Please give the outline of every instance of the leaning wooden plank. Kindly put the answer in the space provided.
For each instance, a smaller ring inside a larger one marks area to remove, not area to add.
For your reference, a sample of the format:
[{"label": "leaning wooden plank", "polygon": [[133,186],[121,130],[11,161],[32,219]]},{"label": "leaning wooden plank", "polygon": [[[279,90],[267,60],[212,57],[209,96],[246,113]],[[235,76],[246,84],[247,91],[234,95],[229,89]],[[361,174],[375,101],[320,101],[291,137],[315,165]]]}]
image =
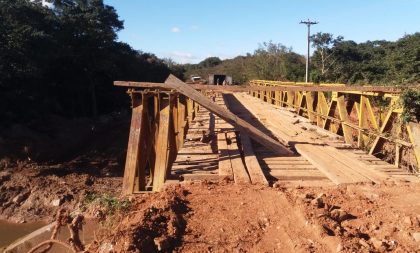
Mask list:
[{"label": "leaning wooden plank", "polygon": [[250,139],[246,134],[241,134],[241,141],[244,157],[245,164],[248,170],[249,175],[253,184],[259,184],[268,186],[269,184],[264,174],[254,153]]},{"label": "leaning wooden plank", "polygon": [[240,131],[247,134],[256,141],[262,145],[268,148],[274,152],[279,155],[289,155],[293,153],[281,144],[265,134],[247,122],[238,117],[234,114],[227,110],[219,106],[196,90],[183,82],[171,74],[164,83],[173,88],[179,92],[192,99],[204,107],[229,123],[233,125]]},{"label": "leaning wooden plank", "polygon": [[231,162],[226,138],[226,133],[222,132],[219,132],[217,136],[217,142],[219,154],[218,168],[219,174],[222,177],[226,177],[230,179],[231,180],[233,180],[233,174]]},{"label": "leaning wooden plank", "polygon": [[231,161],[234,178],[235,183],[240,184],[244,184],[251,183],[251,181],[242,160],[241,154],[239,148],[237,144],[236,135],[234,132],[230,132],[226,134],[226,137],[228,141],[228,147],[230,159]]}]

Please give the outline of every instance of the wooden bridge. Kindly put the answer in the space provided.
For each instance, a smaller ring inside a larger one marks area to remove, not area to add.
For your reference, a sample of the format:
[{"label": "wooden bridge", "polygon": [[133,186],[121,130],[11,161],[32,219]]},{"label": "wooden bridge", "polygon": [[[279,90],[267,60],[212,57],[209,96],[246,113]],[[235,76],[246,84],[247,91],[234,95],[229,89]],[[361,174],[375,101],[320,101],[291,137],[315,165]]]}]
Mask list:
[{"label": "wooden bridge", "polygon": [[420,127],[416,124],[403,122],[400,118],[403,109],[399,102],[399,88],[371,86],[346,86],[338,84],[309,84],[255,80],[244,86],[187,85],[172,75],[163,83],[127,82],[115,81],[115,85],[128,87],[133,109],[123,185],[123,194],[158,190],[168,183],[192,180],[232,180],[240,184],[255,184],[270,185],[277,183],[286,186],[322,186],[355,183],[381,183],[387,181],[406,181],[418,183],[420,179],[417,175],[420,162]]}]

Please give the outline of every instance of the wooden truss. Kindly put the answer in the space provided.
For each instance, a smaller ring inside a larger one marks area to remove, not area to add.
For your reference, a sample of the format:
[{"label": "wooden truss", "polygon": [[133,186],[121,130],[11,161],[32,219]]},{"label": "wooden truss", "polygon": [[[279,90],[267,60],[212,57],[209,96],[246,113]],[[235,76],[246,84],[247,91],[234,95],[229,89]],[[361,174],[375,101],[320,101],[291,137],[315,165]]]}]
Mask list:
[{"label": "wooden truss", "polygon": [[195,117],[199,104],[179,93],[172,91],[147,90],[137,91],[130,89],[129,91],[132,101],[132,116],[129,137],[125,169],[123,183],[123,194],[129,194],[140,191],[151,190],[158,190],[162,186],[170,172],[171,166],[175,159],[178,151],[182,146],[189,122]]},{"label": "wooden truss", "polygon": [[[302,86],[300,91],[292,90],[269,90],[249,91],[250,94],[266,102],[282,107],[292,108],[298,114],[306,117],[313,123],[320,127],[342,136],[347,144],[367,150],[371,154],[383,157],[385,149],[389,152],[390,145],[393,150],[392,159],[395,165],[399,166],[401,162],[401,154],[403,149],[414,152],[417,164],[404,164],[419,168],[420,160],[420,148],[419,135],[412,133],[419,130],[418,124],[407,124],[401,121],[402,106],[399,102],[399,90],[388,91],[379,89],[372,91],[361,90],[357,87],[352,90],[341,85],[326,85],[317,87],[331,87],[331,91],[320,90],[316,91],[307,90],[307,86]],[[278,82],[257,80],[250,82],[251,87],[269,87],[284,86],[285,82]]]},{"label": "wooden truss", "polygon": [[[411,149],[417,160],[417,169],[420,162],[420,130],[417,124],[405,124],[398,120],[402,110],[398,102],[400,90],[396,88],[382,87],[347,87],[340,85],[305,85],[294,83],[287,83],[268,81],[251,81],[249,86],[188,85],[171,75],[164,83],[127,82],[117,81],[113,85],[128,87],[132,102],[132,116],[123,183],[123,194],[152,190],[160,190],[168,176],[178,151],[181,147],[190,122],[195,116],[199,107],[202,106],[234,126],[243,133],[279,155],[287,155],[291,152],[277,141],[263,133],[225,108],[219,106],[203,94],[210,90],[218,92],[246,92],[267,102],[278,106],[291,108],[298,114],[306,117],[315,124],[344,137],[345,143],[369,150],[371,154],[380,155],[386,144],[391,143],[394,154],[393,160],[396,166],[401,164],[401,153]],[[374,106],[379,102],[383,101],[386,106]]]}]

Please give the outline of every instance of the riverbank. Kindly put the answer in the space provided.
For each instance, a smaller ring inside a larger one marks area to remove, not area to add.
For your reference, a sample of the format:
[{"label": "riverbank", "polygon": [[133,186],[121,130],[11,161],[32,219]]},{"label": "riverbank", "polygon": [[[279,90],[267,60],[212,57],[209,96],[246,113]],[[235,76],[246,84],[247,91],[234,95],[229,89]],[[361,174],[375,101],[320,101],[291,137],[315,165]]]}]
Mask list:
[{"label": "riverbank", "polygon": [[3,129],[0,138],[1,143],[0,172],[0,220],[4,220],[14,223],[22,223],[40,221],[50,222],[58,208],[67,208],[73,210],[90,194],[118,196],[121,188],[130,118],[127,114],[112,114],[101,118],[94,122],[87,119],[80,119],[72,121],[60,118],[53,118],[47,128],[40,123],[35,123],[29,126],[13,126],[9,129],[22,129],[14,132],[14,136],[7,135],[8,130]]}]

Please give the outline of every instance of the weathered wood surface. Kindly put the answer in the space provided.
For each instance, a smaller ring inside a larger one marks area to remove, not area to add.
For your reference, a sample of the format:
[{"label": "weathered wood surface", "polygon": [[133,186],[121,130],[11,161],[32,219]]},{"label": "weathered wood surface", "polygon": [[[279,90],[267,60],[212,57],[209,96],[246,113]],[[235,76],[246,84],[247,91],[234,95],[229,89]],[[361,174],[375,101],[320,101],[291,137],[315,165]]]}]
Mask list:
[{"label": "weathered wood surface", "polygon": [[214,120],[211,116],[211,113],[202,107],[196,114],[195,118],[191,120],[189,129],[188,129],[186,138],[183,145],[179,151],[176,159],[172,166],[170,178],[173,180],[169,183],[174,182],[175,178],[178,182],[182,180],[186,181],[201,180],[218,181],[219,177],[218,172],[218,165],[219,161],[217,151],[211,146],[215,145],[216,139],[214,136]]},{"label": "weathered wood surface", "polygon": [[134,98],[133,105],[131,123],[128,143],[126,159],[123,181],[123,185],[122,190],[123,194],[129,194],[133,193],[134,189],[134,183],[139,160],[138,160],[140,149],[140,140],[141,136],[140,135],[141,131],[142,119],[143,106],[138,98]]},{"label": "weathered wood surface", "polygon": [[[391,179],[401,179],[382,170],[367,165],[359,158],[353,156],[349,156],[345,153],[346,147],[339,147],[341,144],[329,136],[323,135],[315,129],[310,131],[302,129],[303,118],[278,112],[284,110],[260,101],[257,99],[245,94],[234,94],[241,102],[249,110],[259,119],[263,118],[266,122],[266,126],[277,136],[279,134],[288,141],[289,144],[295,147],[297,151],[314,165],[336,184],[363,182],[374,182],[378,183],[384,180]],[[415,179],[406,174],[406,180],[413,180]],[[376,159],[373,155],[369,157]]]},{"label": "weathered wood surface", "polygon": [[169,103],[168,99],[162,99],[160,103],[159,124],[157,139],[156,144],[156,161],[154,170],[154,174],[153,191],[159,191],[162,187],[165,181],[169,163],[169,132],[170,122],[169,124],[170,118],[170,107]]},{"label": "weathered wood surface", "polygon": [[235,183],[240,184],[244,184],[251,183],[251,181],[247,172],[247,170],[243,163],[239,146],[238,146],[236,134],[235,132],[228,132],[226,135],[228,142],[228,150],[231,163],[233,172],[234,178]]},{"label": "weathered wood surface", "polygon": [[241,141],[244,158],[245,164],[249,174],[252,183],[255,184],[267,185],[268,186],[269,184],[265,176],[257,159],[253,150],[250,138],[245,134],[241,134],[240,137],[241,137]]},{"label": "weathered wood surface", "polygon": [[[395,87],[373,86],[321,86],[309,85],[311,86],[300,85],[292,86],[294,85],[280,86],[249,86],[245,85],[239,86],[228,86],[212,85],[192,84],[188,84],[188,86],[194,89],[199,90],[211,90],[221,92],[237,92],[260,91],[348,91],[371,92],[379,92],[400,93],[401,91],[400,89]],[[118,86],[137,88],[146,88],[173,89],[177,88],[167,83],[137,82],[127,81],[115,81],[113,85]]]},{"label": "weathered wood surface", "polygon": [[232,166],[229,154],[229,151],[227,143],[226,134],[225,132],[221,132],[217,134],[217,142],[219,154],[218,165],[218,172],[221,177],[226,177],[230,179],[231,180],[233,180],[233,173]]},{"label": "weathered wood surface", "polygon": [[281,144],[265,134],[247,122],[238,117],[226,109],[219,106],[196,90],[190,86],[181,81],[171,74],[165,82],[167,84],[174,89],[186,96],[192,99],[230,124],[234,125],[238,130],[249,135],[253,139],[258,142],[262,145],[268,148],[278,155],[289,155],[292,153]]},{"label": "weathered wood surface", "polygon": [[415,123],[411,122],[407,125],[409,136],[411,143],[413,143],[414,147],[413,146],[415,156],[416,158],[418,167],[420,167],[420,125],[419,123]]}]

